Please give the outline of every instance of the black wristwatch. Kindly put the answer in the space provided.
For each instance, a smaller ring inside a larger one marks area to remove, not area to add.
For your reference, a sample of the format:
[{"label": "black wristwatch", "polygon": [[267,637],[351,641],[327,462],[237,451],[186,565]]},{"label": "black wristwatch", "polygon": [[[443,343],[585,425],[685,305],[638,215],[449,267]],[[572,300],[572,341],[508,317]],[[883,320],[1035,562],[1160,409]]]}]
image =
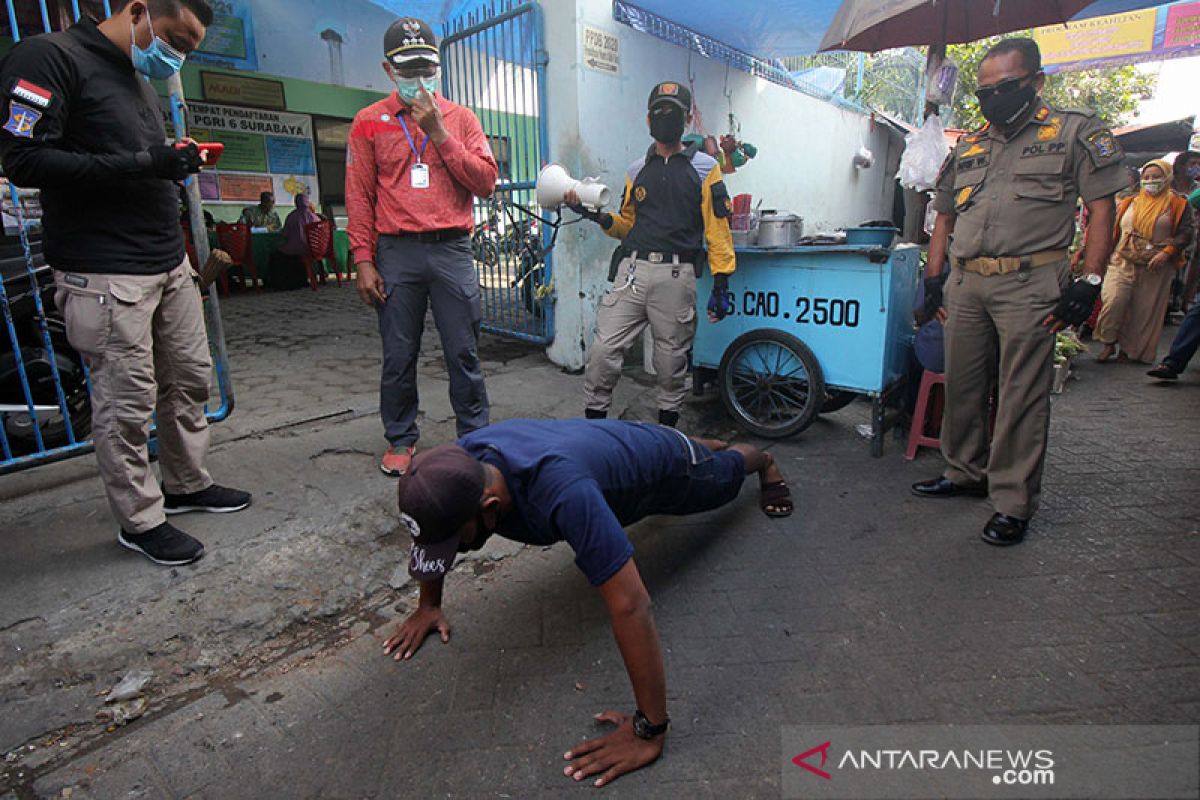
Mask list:
[{"label": "black wristwatch", "polygon": [[647,717],[639,709],[635,713],[633,720],[633,728],[636,736],[644,740],[652,740],[667,733],[670,726],[670,721],[669,716],[663,723],[656,725],[650,723]]}]

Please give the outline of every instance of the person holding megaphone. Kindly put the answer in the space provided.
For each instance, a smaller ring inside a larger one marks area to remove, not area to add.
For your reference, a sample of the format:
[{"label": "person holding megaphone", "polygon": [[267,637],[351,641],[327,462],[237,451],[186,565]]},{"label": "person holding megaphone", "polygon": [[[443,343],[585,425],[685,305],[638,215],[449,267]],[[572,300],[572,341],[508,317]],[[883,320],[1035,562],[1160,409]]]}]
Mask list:
[{"label": "person holding megaphone", "polygon": [[696,327],[696,281],[707,261],[714,277],[712,294],[707,305],[709,320],[717,323],[732,311],[733,299],[728,289],[728,277],[737,268],[729,223],[732,207],[719,163],[695,145],[684,148],[681,137],[691,117],[691,92],[681,83],[665,82],[656,85],[649,96],[647,121],[654,143],[645,154],[630,166],[619,213],[611,214],[587,208],[576,188],[565,193],[564,201],[576,212],[598,223],[609,236],[622,240],[622,257],[610,279],[615,281],[601,301],[593,344],[585,372],[585,416],[593,419],[606,418],[625,354],[648,325],[654,342],[653,362],[658,378],[659,424],[675,427],[686,392],[688,357]]}]

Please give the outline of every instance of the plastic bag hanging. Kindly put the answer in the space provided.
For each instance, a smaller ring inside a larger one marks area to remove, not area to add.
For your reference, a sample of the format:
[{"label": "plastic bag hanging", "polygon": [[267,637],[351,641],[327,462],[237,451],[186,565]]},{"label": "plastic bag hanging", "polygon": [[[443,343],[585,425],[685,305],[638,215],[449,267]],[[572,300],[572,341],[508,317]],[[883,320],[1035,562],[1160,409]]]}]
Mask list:
[{"label": "plastic bag hanging", "polygon": [[898,179],[903,187],[919,191],[926,191],[934,187],[939,172],[949,150],[944,135],[944,130],[939,116],[935,114],[927,117],[922,127],[906,136],[906,147],[901,159],[898,172]]}]

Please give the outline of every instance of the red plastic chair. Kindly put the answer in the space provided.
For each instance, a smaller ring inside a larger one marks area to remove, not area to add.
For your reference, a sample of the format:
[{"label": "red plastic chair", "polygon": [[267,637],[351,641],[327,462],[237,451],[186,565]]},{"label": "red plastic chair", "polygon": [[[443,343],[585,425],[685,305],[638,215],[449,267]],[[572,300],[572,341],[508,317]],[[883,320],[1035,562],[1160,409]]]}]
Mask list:
[{"label": "red plastic chair", "polygon": [[236,268],[241,268],[240,281],[242,290],[246,289],[246,271],[248,270],[255,288],[260,292],[262,286],[254,261],[250,227],[242,223],[231,224],[217,223],[216,229],[219,245],[231,258],[232,266],[221,275],[221,286],[224,294],[229,295],[229,273]]},{"label": "red plastic chair", "polygon": [[[307,224],[304,229],[305,237],[308,247],[308,253],[304,260],[310,284],[313,290],[317,290],[317,278],[315,267],[317,262],[329,262],[339,287],[342,281],[340,265],[338,263],[334,247],[334,223],[327,219],[321,219],[315,222]],[[320,275],[321,283],[325,282],[329,266],[323,263]],[[347,270],[347,281],[350,276]]]},{"label": "red plastic chair", "polygon": [[[920,447],[940,448],[940,431],[944,400],[944,390],[945,378],[943,373],[935,373],[925,369],[922,376],[909,434],[905,458],[910,461],[914,459]],[[933,428],[929,430],[932,422]]]}]

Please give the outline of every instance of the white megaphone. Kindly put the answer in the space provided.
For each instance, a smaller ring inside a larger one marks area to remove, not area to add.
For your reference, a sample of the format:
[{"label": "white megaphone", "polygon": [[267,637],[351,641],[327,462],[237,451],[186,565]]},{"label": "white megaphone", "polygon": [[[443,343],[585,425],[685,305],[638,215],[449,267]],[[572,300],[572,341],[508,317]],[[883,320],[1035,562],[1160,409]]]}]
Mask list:
[{"label": "white megaphone", "polygon": [[598,210],[606,205],[610,197],[610,190],[594,178],[586,178],[582,181],[574,179],[563,167],[557,164],[549,164],[541,170],[536,183],[536,193],[538,205],[544,209],[555,210],[563,206],[565,194],[573,190],[579,195],[582,205],[592,210]]}]

